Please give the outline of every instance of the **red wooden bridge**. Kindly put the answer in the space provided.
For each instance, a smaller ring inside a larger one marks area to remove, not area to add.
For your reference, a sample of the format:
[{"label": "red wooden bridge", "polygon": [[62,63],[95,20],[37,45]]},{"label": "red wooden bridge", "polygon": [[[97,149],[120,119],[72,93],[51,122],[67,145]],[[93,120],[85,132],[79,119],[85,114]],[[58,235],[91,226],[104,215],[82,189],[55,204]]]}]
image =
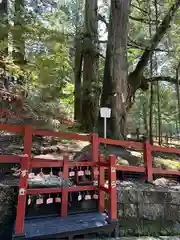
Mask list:
[{"label": "red wooden bridge", "polygon": [[[0,130],[7,131],[13,133],[24,133],[24,156],[0,156],[0,163],[20,163],[21,169],[17,208],[16,219],[13,236],[13,239],[25,240],[26,239],[59,239],[67,237],[72,238],[76,235],[110,229],[117,234],[116,230],[118,225],[116,201],[116,171],[144,173],[146,181],[152,181],[155,174],[168,175],[180,175],[180,171],[170,171],[153,168],[152,163],[152,152],[154,151],[180,154],[180,149],[153,146],[147,141],[143,143],[130,141],[123,141],[99,138],[97,134],[93,133],[89,135],[82,135],[74,133],[66,133],[49,131],[35,130],[32,126],[22,125],[16,126],[14,125],[0,124]],[[48,136],[57,137],[67,139],[86,141],[90,142],[92,147],[92,162],[74,162],[69,155],[64,155],[62,160],[54,160],[50,159],[34,158],[31,153],[32,149],[32,139],[33,135]],[[116,164],[116,156],[110,155],[107,160],[101,155],[99,155],[99,146],[101,143],[125,147],[125,148],[140,149],[144,151],[144,167],[130,166],[122,166]],[[62,170],[60,175],[63,179],[63,183],[61,187],[45,187],[31,188],[28,183],[32,168],[33,170],[38,168],[58,168]],[[60,206],[58,215],[48,216],[44,216],[26,217],[26,209],[28,208],[30,197],[28,197],[34,195],[48,195],[47,204],[51,203],[55,200]],[[71,214],[68,207],[69,193],[78,192],[82,198],[81,192],[86,192],[85,200],[94,199],[97,203],[97,207],[95,211],[91,212]],[[77,179],[85,169],[91,169],[92,177],[89,185],[81,186],[77,180],[76,185],[72,186],[68,186],[67,182],[70,176]],[[105,168],[108,173],[108,186],[105,186]],[[105,200],[106,193],[108,196],[108,211],[104,211],[106,207]],[[57,194],[56,198],[51,197],[53,194]]]}]

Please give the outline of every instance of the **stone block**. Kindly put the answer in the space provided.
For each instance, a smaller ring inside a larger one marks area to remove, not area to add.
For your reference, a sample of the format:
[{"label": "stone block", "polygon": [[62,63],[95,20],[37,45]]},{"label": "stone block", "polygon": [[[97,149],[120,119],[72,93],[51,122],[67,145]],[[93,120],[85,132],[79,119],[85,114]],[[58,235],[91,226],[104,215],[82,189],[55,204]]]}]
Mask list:
[{"label": "stone block", "polygon": [[170,198],[169,200],[171,204],[180,205],[180,192],[174,192],[176,191],[172,192],[169,192]]},{"label": "stone block", "polygon": [[14,193],[14,191],[12,189],[8,188],[3,188],[5,189],[0,189],[0,204],[7,204],[12,201]]},{"label": "stone block", "polygon": [[165,202],[166,200],[166,193],[162,191],[138,191],[138,202],[141,203],[152,203],[161,204]]},{"label": "stone block", "polygon": [[124,218],[124,204],[118,204],[117,208],[118,212],[117,215],[118,213],[118,218],[120,218],[120,219]]},{"label": "stone block", "polygon": [[136,204],[124,204],[124,218],[128,219],[129,218],[137,218],[138,217],[138,213],[137,206]]},{"label": "stone block", "polygon": [[122,188],[120,188],[117,193],[118,195],[117,194],[117,199],[119,203],[137,203],[138,201],[138,191],[131,189],[133,190],[129,190]]},{"label": "stone block", "polygon": [[170,220],[174,221],[179,220],[180,214],[180,206],[178,205],[167,204],[165,207],[165,214],[164,219],[166,220]]},{"label": "stone block", "polygon": [[156,220],[160,218],[163,218],[164,216],[164,205],[160,204],[151,204],[143,203],[139,205],[139,218],[141,218],[149,220]]}]

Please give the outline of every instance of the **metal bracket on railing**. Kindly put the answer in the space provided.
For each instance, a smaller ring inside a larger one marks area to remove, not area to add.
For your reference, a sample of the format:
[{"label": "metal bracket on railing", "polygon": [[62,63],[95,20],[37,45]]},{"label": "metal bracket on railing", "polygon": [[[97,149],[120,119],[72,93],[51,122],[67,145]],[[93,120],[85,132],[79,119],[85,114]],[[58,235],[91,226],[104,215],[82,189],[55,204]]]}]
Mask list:
[{"label": "metal bracket on railing", "polygon": [[25,188],[24,188],[20,188],[19,191],[19,195],[23,196],[24,194],[25,196],[26,190]]},{"label": "metal bracket on railing", "polygon": [[111,183],[111,188],[116,188],[116,183],[117,182],[113,181]]},{"label": "metal bracket on railing", "polygon": [[94,180],[93,182],[93,186],[98,186],[98,181]]},{"label": "metal bracket on railing", "polygon": [[116,168],[115,167],[111,167],[111,172],[114,172],[112,173],[116,172]]},{"label": "metal bracket on railing", "polygon": [[23,178],[24,177],[28,174],[28,170],[21,170],[21,174]]}]

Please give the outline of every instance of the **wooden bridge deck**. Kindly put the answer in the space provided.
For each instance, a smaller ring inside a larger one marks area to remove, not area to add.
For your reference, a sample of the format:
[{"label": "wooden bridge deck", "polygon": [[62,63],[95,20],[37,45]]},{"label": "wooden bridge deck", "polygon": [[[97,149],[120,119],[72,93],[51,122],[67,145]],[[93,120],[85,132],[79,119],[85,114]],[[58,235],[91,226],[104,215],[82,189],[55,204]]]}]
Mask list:
[{"label": "wooden bridge deck", "polygon": [[108,229],[115,228],[115,223],[117,222],[109,223],[106,220],[106,216],[103,214],[98,212],[94,212],[92,213],[78,214],[72,215],[65,217],[43,217],[35,219],[36,218],[26,218],[25,220],[24,231],[25,235],[23,239],[28,240],[32,240],[39,239],[37,240],[46,239],[55,239],[62,238],[66,237],[90,232],[94,232],[94,230],[99,231],[102,229]]}]

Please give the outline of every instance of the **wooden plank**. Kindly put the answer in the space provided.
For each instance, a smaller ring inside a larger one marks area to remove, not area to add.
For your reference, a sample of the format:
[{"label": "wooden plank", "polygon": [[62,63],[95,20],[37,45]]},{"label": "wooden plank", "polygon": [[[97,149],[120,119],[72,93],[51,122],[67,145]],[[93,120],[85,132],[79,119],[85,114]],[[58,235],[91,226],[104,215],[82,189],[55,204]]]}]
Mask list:
[{"label": "wooden plank", "polygon": [[35,130],[34,128],[33,133],[33,135],[48,136],[61,138],[66,139],[78,140],[85,141],[90,141],[90,136],[88,135],[81,135],[76,133],[64,132],[47,131],[45,130]]},{"label": "wooden plank", "polygon": [[152,155],[151,146],[149,142],[147,140],[144,144],[144,161],[146,173],[146,180],[151,181],[153,180],[153,171],[152,167],[153,167],[152,159]]},{"label": "wooden plank", "polygon": [[136,142],[130,141],[125,141],[117,140],[109,139],[99,138],[99,143],[102,143],[110,145],[122,146],[123,147],[137,149],[143,149],[143,143]]},{"label": "wooden plank", "polygon": [[180,154],[180,149],[172,148],[165,147],[155,146],[151,146],[151,150],[153,151],[164,152],[169,153]]},{"label": "wooden plank", "polygon": [[[61,211],[61,216],[63,217],[67,216],[68,212],[68,191],[67,187],[63,186],[62,189],[62,193],[61,202],[62,206]],[[68,158],[66,158],[65,160],[64,158],[63,165],[63,179],[66,181],[68,181],[69,177],[69,173]]]},{"label": "wooden plank", "polygon": [[84,167],[82,166],[87,167],[96,166],[99,164],[96,162],[81,162],[69,161],[68,163],[69,167],[73,167],[78,166],[76,167],[81,166]]},{"label": "wooden plank", "polygon": [[24,155],[22,159],[21,157],[21,170],[19,187],[18,202],[17,207],[16,218],[15,233],[18,234],[24,234],[24,221],[26,209],[26,197],[27,197],[26,193],[28,185],[28,173],[30,169],[31,152],[32,142],[32,129],[28,127],[25,127],[24,136]]},{"label": "wooden plank", "polygon": [[33,168],[49,168],[58,167],[62,167],[63,165],[63,161],[61,160],[44,159],[40,158],[33,158],[30,165],[32,169]]},{"label": "wooden plank", "polygon": [[35,188],[33,189],[27,189],[27,194],[30,195],[47,194],[60,193],[62,192],[62,189],[60,188]]},{"label": "wooden plank", "polygon": [[20,163],[22,156],[17,156],[11,155],[13,156],[9,155],[0,155],[0,163]]},{"label": "wooden plank", "polygon": [[96,191],[99,189],[95,186],[73,186],[75,187],[70,187],[68,188],[68,192],[74,192],[89,191]]},{"label": "wooden plank", "polygon": [[0,131],[7,131],[13,133],[23,133],[24,131],[24,126],[22,125],[14,125],[4,124],[0,124]]},{"label": "wooden plank", "polygon": [[153,172],[154,174],[165,175],[178,175],[179,176],[180,175],[180,171],[174,170],[165,170],[154,168],[153,167]]},{"label": "wooden plank", "polygon": [[108,213],[110,220],[117,220],[117,199],[116,182],[116,156],[114,155],[110,155],[108,161],[109,161],[108,176],[109,185],[108,186],[109,190],[108,203]]},{"label": "wooden plank", "polygon": [[102,191],[106,193],[109,193],[109,189],[103,186],[100,186],[100,191]]},{"label": "wooden plank", "polygon": [[105,173],[104,175],[104,169],[106,169],[102,166],[101,165],[105,160],[105,159],[104,155],[100,155],[99,158],[99,169],[98,167],[99,174],[98,179],[99,195],[99,212],[104,212],[105,208],[105,191],[100,187],[104,187],[105,179],[104,180],[105,176],[104,178]]},{"label": "wooden plank", "polygon": [[145,168],[143,167],[132,166],[128,166],[116,165],[116,170],[128,172],[140,172],[144,173],[145,172]]}]

